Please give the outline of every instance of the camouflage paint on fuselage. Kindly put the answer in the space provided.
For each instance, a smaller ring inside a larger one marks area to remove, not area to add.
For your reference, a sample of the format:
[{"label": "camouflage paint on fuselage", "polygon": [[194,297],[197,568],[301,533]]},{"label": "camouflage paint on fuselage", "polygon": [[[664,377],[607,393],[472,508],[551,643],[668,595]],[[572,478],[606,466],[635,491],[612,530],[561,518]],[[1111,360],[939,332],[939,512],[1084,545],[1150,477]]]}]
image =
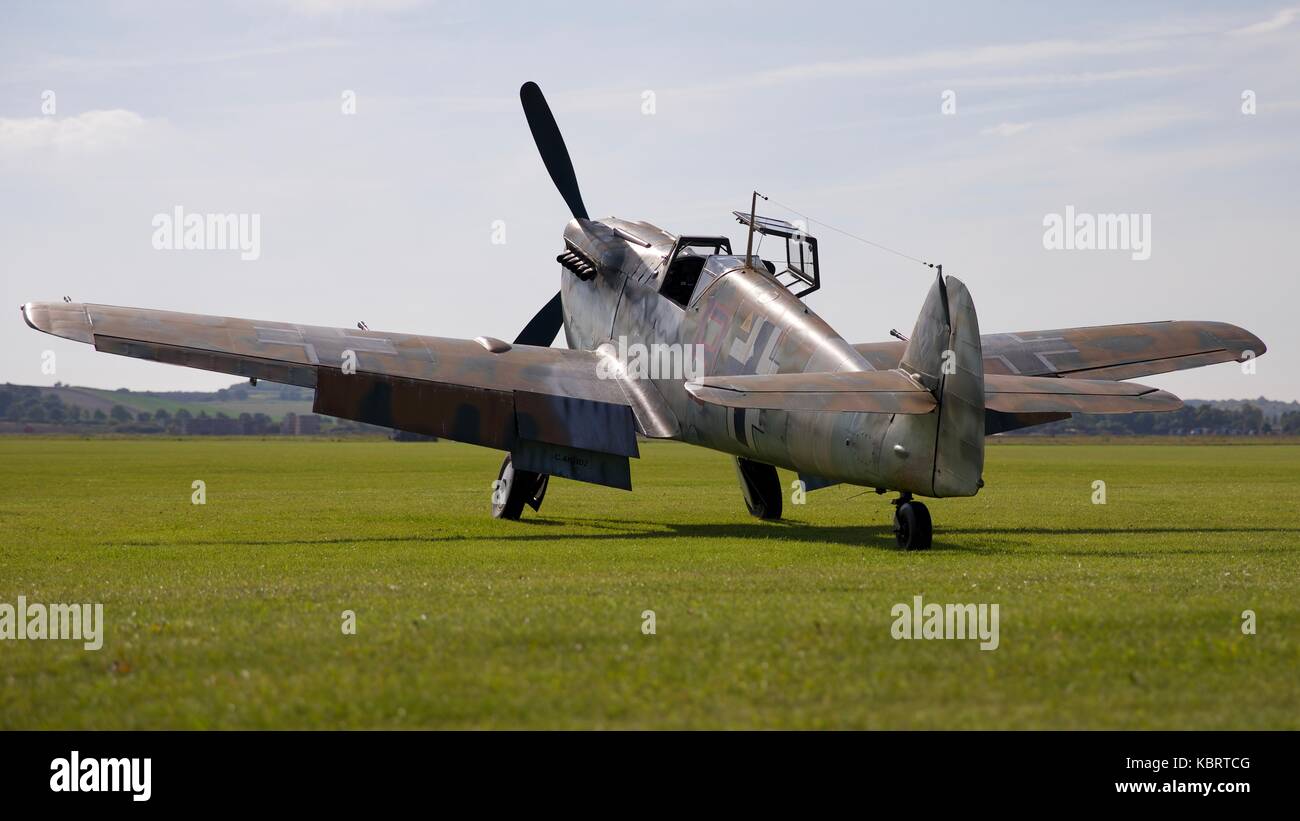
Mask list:
[{"label": "camouflage paint on fuselage", "polygon": [[[568,270],[562,271],[566,339],[571,348],[590,349],[620,340],[648,345],[702,346],[704,376],[859,371],[876,368],[808,306],[773,278],[758,258],[748,267],[743,256],[715,255],[708,257],[689,302],[684,307],[660,293],[676,237],[646,223],[609,218],[598,221],[571,221],[565,231],[565,242],[598,263],[596,276],[586,282]],[[678,429],[673,438],[833,481],[933,494],[934,439],[939,420],[938,413],[896,417],[892,414],[727,408],[701,402],[686,393],[684,378],[650,380],[676,418]],[[905,438],[907,445],[896,452],[892,446]]]}]

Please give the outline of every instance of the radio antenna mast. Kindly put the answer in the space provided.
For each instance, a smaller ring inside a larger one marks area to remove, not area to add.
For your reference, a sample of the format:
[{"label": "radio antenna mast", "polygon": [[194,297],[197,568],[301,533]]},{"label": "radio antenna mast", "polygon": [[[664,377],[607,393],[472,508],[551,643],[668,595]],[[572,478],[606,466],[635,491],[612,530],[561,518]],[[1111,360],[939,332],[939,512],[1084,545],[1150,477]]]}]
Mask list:
[{"label": "radio antenna mast", "polygon": [[754,190],[751,200],[751,208],[749,228],[747,243],[746,262],[746,267],[752,267],[752,255],[754,228],[756,217],[756,204],[757,198],[762,197],[765,201],[769,198]]}]

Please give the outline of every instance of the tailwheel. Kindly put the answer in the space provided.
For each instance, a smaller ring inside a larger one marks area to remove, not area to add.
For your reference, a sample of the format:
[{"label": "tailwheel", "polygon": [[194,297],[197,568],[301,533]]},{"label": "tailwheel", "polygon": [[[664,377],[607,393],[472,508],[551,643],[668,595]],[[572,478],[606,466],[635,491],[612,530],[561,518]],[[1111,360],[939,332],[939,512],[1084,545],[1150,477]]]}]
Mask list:
[{"label": "tailwheel", "polygon": [[532,507],[534,511],[539,510],[549,482],[549,475],[518,469],[513,466],[511,455],[507,455],[503,461],[497,479],[493,484],[491,511],[493,518],[512,520],[519,520],[525,505]]},{"label": "tailwheel", "polygon": [[905,550],[925,550],[930,548],[932,543],[932,521],[928,510],[923,503],[911,500],[911,494],[904,494],[894,501],[896,507],[893,526],[897,544]]}]

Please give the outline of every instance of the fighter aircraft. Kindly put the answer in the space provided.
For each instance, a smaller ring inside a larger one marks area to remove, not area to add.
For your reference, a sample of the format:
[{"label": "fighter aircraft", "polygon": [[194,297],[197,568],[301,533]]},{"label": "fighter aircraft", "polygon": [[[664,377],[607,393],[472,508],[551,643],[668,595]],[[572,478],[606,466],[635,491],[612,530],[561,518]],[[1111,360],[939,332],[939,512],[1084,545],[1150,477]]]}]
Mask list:
[{"label": "fighter aircraft", "polygon": [[[740,255],[725,236],[676,235],[644,221],[589,217],[564,140],[539,86],[528,82],[519,91],[524,113],[543,162],[573,216],[564,229],[559,291],[510,343],[487,335],[468,340],[65,302],[31,302],[21,307],[25,321],[35,329],[92,345],[99,351],[313,388],[315,412],[507,451],[491,493],[491,514],[517,520],[526,505],[539,511],[551,476],[631,490],[629,457],[639,457],[638,438],[679,440],[733,456],[745,505],[759,519],[780,519],[783,493],[776,467],[797,471],[806,492],[841,482],[898,494],[893,521],[897,544],[907,550],[930,547],[933,527],[927,508],[913,497],[974,496],[983,485],[984,436],[1070,417],[1071,412],[1120,413],[1175,410],[1182,402],[1167,392],[1120,380],[1262,355],[1264,343],[1240,327],[1218,322],[1174,321],[981,335],[971,294],[963,283],[939,270],[909,337],[853,345],[833,329],[803,300],[821,285],[818,244],[802,225],[757,215],[754,195],[748,212],[732,212],[747,231],[746,252]],[[699,362],[702,373],[663,373],[628,366],[628,345],[667,354],[667,362]],[[785,253],[782,267],[753,253],[753,237],[769,237]],[[563,326],[567,349],[550,347]]]}]

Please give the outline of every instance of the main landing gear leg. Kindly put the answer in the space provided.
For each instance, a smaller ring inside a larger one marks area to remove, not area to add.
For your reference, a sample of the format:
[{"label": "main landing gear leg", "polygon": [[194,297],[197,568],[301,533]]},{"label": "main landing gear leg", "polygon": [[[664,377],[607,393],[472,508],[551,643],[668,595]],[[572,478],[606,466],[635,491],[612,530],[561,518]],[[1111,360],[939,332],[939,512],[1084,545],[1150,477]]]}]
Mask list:
[{"label": "main landing gear leg", "polygon": [[752,516],[765,520],[779,520],[782,514],[782,492],[777,471],[774,466],[749,460],[743,457],[736,457],[735,463],[746,507]]},{"label": "main landing gear leg", "polygon": [[492,506],[491,511],[494,518],[516,520],[520,518],[525,504],[535,511],[539,510],[549,482],[549,475],[514,469],[510,454],[502,462],[497,481],[493,483]]},{"label": "main landing gear leg", "polygon": [[911,493],[903,492],[893,503],[896,507],[893,523],[893,529],[897,543],[902,548],[908,550],[924,550],[931,548],[932,538],[932,524],[929,512],[925,505],[912,499]]}]

